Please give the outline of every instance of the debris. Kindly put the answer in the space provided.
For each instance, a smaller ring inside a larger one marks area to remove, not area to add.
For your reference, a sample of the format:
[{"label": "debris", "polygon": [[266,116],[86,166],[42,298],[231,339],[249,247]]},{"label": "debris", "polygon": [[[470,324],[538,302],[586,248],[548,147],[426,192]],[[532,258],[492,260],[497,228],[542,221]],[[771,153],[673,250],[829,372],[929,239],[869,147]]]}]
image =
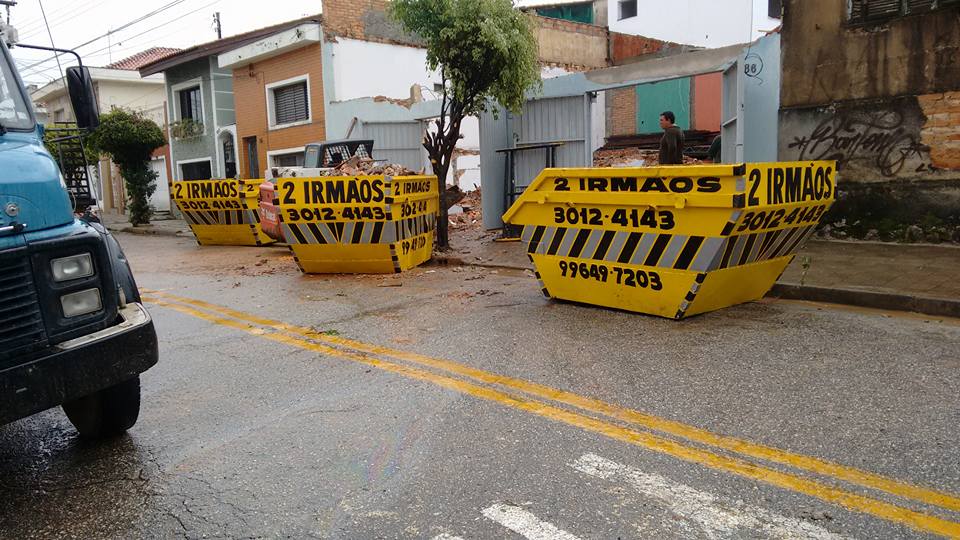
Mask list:
[{"label": "debris", "polygon": [[358,156],[354,156],[334,167],[321,173],[323,176],[344,176],[377,175],[404,176],[414,175],[417,173],[398,164],[390,164],[380,160],[375,160]]},{"label": "debris", "polygon": [[[599,149],[594,154],[593,166],[598,167],[630,167],[657,166],[659,163],[659,150],[644,149],[633,147],[629,148],[611,149]],[[684,165],[697,164],[702,164],[701,160],[684,155]]]},{"label": "debris", "polygon": [[[460,192],[460,198],[457,205],[462,211],[450,214],[450,228],[458,230],[477,229],[481,228],[482,224],[481,190],[477,189],[469,192]],[[448,204],[451,193],[448,189]],[[454,210],[455,206],[450,209]]]},{"label": "debris", "polygon": [[403,283],[398,281],[393,281],[391,282],[383,282],[377,285],[379,287],[402,287]]}]

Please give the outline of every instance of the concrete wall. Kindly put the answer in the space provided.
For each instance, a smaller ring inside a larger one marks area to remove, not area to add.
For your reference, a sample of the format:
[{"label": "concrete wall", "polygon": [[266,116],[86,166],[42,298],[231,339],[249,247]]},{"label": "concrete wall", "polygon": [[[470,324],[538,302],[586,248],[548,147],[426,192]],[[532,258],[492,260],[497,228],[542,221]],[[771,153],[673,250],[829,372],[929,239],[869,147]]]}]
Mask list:
[{"label": "concrete wall", "polygon": [[411,85],[425,86],[424,94],[428,94],[442,80],[439,74],[428,69],[426,65],[426,49],[387,43],[370,42],[346,38],[339,38],[334,42],[327,43],[329,50],[327,71],[336,75],[332,78],[329,101],[345,101],[363,97],[382,96],[401,99],[409,97]]},{"label": "concrete wall", "polygon": [[214,110],[213,101],[213,89],[211,85],[211,65],[208,58],[202,58],[171,68],[164,72],[166,80],[166,90],[168,106],[168,115],[171,122],[176,121],[177,117],[178,100],[173,89],[176,85],[189,81],[199,79],[202,90],[205,133],[197,138],[187,139],[171,139],[171,158],[173,162],[173,181],[179,180],[181,176],[180,168],[177,163],[183,161],[209,158],[212,162],[211,171],[216,178],[224,174],[218,163],[217,157]]},{"label": "concrete wall", "polygon": [[608,39],[606,29],[597,26],[535,16],[536,27],[535,31],[539,47],[540,60],[547,64],[567,66],[574,69],[590,69],[608,66]]},{"label": "concrete wall", "polygon": [[783,81],[781,99],[784,108],[822,105],[845,100],[880,98],[893,96],[933,94],[960,89],[960,13],[956,7],[897,19],[884,24],[867,27],[848,25],[847,0],[785,0],[783,28]]},{"label": "concrete wall", "polygon": [[[547,66],[564,68],[568,70],[578,71],[607,66],[609,55],[608,31],[603,27],[535,16],[531,15],[540,47],[540,59]],[[375,42],[417,46],[422,44],[419,40],[403,33],[386,12],[387,0],[322,0],[325,40],[332,42],[345,38]],[[337,96],[337,100],[351,99]]]},{"label": "concrete wall", "polygon": [[[274,57],[233,70],[233,90],[237,109],[238,169],[242,178],[248,178],[246,149],[242,139],[249,137],[257,137],[258,162],[261,170],[256,176],[261,177],[264,168],[269,167],[268,152],[302,147],[307,143],[321,141],[326,138],[325,121],[325,109],[321,44],[312,44]],[[310,124],[271,129],[268,123],[267,85],[303,75],[309,76],[309,94]]]},{"label": "concrete wall", "polygon": [[[661,40],[713,48],[750,42],[762,35],[762,31],[775,29],[780,22],[765,16],[766,0],[638,0],[638,15],[620,20],[620,0],[611,0],[608,4],[608,23],[610,31],[645,36]],[[757,6],[755,12],[755,4],[762,4],[764,10]]]},{"label": "concrete wall", "polygon": [[866,26],[850,25],[845,0],[785,0],[784,11],[779,159],[837,159],[839,200],[832,211],[831,221],[868,224],[863,227],[894,230],[888,238],[906,238],[902,227],[946,223],[960,233],[960,9],[952,8],[897,18],[885,23]]}]

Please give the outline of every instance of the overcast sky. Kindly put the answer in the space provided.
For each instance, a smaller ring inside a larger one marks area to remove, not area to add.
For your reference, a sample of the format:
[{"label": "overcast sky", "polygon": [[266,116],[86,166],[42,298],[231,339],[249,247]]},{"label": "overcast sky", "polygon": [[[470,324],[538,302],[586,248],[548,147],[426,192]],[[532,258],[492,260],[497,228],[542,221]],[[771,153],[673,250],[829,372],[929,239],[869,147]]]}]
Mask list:
[{"label": "overcast sky", "polygon": [[[86,65],[102,66],[155,46],[184,48],[217,39],[212,23],[214,12],[220,11],[223,35],[227,36],[320,12],[320,0],[124,0],[18,0],[19,4],[11,9],[11,23],[18,29],[21,43],[49,46],[50,41],[40,8],[41,1],[57,47],[72,48],[112,31],[165,6],[176,4],[131,26],[77,49]],[[26,82],[42,85],[60,76],[56,62],[51,60],[32,68],[26,67],[41,60],[52,57],[52,53],[15,48],[12,53]],[[76,63],[74,57],[60,56],[63,67]]]}]

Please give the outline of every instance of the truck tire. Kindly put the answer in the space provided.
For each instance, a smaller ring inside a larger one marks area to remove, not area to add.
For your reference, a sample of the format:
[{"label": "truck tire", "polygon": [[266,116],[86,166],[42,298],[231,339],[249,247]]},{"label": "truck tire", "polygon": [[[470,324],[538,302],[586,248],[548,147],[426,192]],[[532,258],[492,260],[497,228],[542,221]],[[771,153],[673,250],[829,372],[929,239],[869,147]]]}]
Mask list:
[{"label": "truck tire", "polygon": [[140,407],[140,381],[138,376],[95,393],[63,404],[61,407],[82,438],[99,438],[122,434],[136,423]]}]

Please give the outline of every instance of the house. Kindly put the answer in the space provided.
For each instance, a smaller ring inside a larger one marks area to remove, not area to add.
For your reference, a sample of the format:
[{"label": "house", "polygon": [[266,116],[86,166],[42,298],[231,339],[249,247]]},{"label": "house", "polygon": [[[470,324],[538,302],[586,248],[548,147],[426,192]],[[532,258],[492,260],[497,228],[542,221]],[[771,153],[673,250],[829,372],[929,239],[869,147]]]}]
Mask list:
[{"label": "house", "polygon": [[[101,113],[105,113],[115,108],[123,108],[139,112],[162,127],[166,126],[164,81],[162,75],[142,76],[138,71],[140,66],[178,52],[177,48],[154,47],[105,66],[89,68]],[[57,79],[34,91],[30,96],[38,110],[45,114],[48,124],[73,123],[75,119],[68,92],[62,79]],[[100,208],[108,212],[124,212],[126,205],[125,186],[116,166],[104,157],[97,167],[101,185],[94,187]],[[158,189],[150,201],[156,210],[165,211],[170,209],[168,182],[170,167],[169,148],[165,146],[155,151],[151,166],[158,175]]]},{"label": "house", "polygon": [[224,52],[243,46],[280,31],[295,27],[305,21],[318,20],[318,17],[306,17],[194,46],[141,67],[139,72],[144,76],[162,75],[165,81],[164,91],[168,102],[168,133],[174,180],[180,180],[235,177],[238,173],[236,118],[232,71],[218,66],[218,56]]},{"label": "house", "polygon": [[608,0],[608,28],[614,32],[633,35],[640,35],[660,40],[712,48],[722,47],[735,44],[752,42],[766,32],[776,29],[779,25],[781,0]]},{"label": "house", "polygon": [[220,69],[232,71],[234,99],[240,105],[236,113],[237,138],[241,143],[240,160],[241,176],[245,178],[260,178],[265,167],[303,165],[304,147],[307,143],[325,140],[325,109],[321,41],[321,24],[317,21],[307,21],[220,54],[217,61]]},{"label": "house", "polygon": [[[902,229],[923,222],[926,229],[950,226],[960,232],[960,116],[960,1],[913,0],[906,2],[876,2],[864,0],[786,0],[783,7],[781,108],[779,114],[779,158],[785,160],[838,159],[840,197],[832,212],[848,224],[882,237],[903,238]],[[925,231],[922,240],[941,241],[940,231]],[[915,228],[910,239],[920,239]]]}]

